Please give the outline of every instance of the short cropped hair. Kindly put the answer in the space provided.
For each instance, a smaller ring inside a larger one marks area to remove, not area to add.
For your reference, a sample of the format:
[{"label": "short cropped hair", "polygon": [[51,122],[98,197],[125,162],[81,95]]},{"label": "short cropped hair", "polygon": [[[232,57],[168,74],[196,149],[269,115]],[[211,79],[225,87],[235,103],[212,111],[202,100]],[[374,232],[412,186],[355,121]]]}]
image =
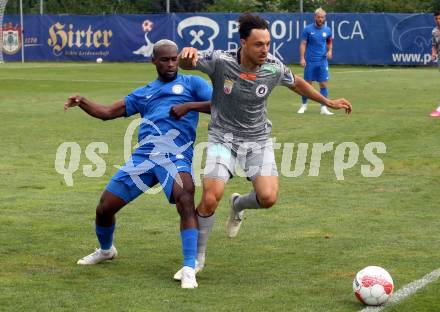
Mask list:
[{"label": "short cropped hair", "polygon": [[434,15],[435,17],[440,15],[440,10],[438,10],[434,12]]},{"label": "short cropped hair", "polygon": [[177,51],[178,49],[178,47],[176,43],[170,40],[166,39],[163,39],[156,42],[153,47],[153,51],[151,57],[153,58],[156,56],[157,52],[161,47],[168,46],[175,47]]},{"label": "short cropped hair", "polygon": [[245,39],[249,37],[252,30],[255,29],[268,29],[268,24],[266,20],[257,15],[249,13],[245,13],[241,15],[240,16],[238,20],[239,24],[239,29],[240,39]]},{"label": "short cropped hair", "polygon": [[326,11],[320,7],[321,8],[316,9],[314,13],[316,14],[314,15],[323,14],[321,15],[326,15]]}]

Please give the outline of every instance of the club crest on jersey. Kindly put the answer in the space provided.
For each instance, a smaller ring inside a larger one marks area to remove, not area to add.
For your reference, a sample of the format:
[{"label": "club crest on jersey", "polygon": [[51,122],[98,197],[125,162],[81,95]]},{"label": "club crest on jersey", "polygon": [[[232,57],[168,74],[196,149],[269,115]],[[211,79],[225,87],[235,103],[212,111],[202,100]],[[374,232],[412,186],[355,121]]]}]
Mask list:
[{"label": "club crest on jersey", "polygon": [[256,95],[259,97],[263,97],[267,94],[268,90],[268,86],[264,84],[261,84],[257,86],[256,91]]},{"label": "club crest on jersey", "polygon": [[223,89],[225,94],[231,94],[233,87],[234,82],[231,80],[227,80],[227,78],[224,82],[224,89]]},{"label": "club crest on jersey", "polygon": [[325,39],[327,37],[327,33],[325,32],[323,32],[322,35]]},{"label": "club crest on jersey", "polygon": [[181,84],[177,84],[172,87],[172,92],[175,94],[182,94],[184,90],[184,88]]}]

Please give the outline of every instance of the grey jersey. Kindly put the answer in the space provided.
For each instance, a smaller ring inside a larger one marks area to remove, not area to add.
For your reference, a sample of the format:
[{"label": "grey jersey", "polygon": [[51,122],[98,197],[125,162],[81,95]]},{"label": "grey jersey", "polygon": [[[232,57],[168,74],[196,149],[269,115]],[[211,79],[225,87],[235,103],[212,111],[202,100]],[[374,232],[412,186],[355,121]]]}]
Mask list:
[{"label": "grey jersey", "polygon": [[435,27],[432,31],[432,45],[436,50],[439,56],[440,56],[440,31],[439,27]]},{"label": "grey jersey", "polygon": [[213,84],[211,115],[208,131],[210,135],[222,141],[225,134],[232,133],[234,141],[256,141],[265,140],[270,137],[272,125],[267,116],[267,99],[274,87],[280,84],[290,88],[294,83],[294,77],[289,68],[283,65],[279,59],[269,54],[265,63],[255,72],[249,72],[240,65],[240,50],[218,51],[200,53],[196,68],[209,75]]}]

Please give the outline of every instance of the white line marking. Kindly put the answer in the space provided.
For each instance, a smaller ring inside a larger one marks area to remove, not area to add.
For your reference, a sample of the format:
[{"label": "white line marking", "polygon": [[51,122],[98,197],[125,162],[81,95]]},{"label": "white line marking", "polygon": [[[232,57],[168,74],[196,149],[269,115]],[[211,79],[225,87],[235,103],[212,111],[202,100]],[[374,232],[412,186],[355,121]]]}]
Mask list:
[{"label": "white line marking", "polygon": [[393,305],[401,301],[407,297],[410,296],[430,283],[435,281],[440,278],[440,268],[427,274],[420,279],[410,283],[405,286],[394,293],[387,303],[385,305],[376,307],[368,307],[361,310],[360,312],[376,312],[381,311],[391,305]]},{"label": "white line marking", "polygon": [[371,70],[360,70],[342,71],[334,71],[333,74],[343,74],[360,73],[364,73],[366,72],[371,73],[380,72],[384,72],[396,70],[397,69],[390,69],[391,68],[387,69]]},{"label": "white line marking", "polygon": [[5,63],[1,65],[4,66],[3,69],[33,69],[37,68],[54,69],[70,68],[90,66],[98,66],[97,64],[93,63],[82,64],[70,63],[71,64],[50,63],[46,65],[44,64],[5,64]]},{"label": "white line marking", "polygon": [[66,82],[81,82],[90,83],[88,82],[97,83],[110,83],[123,84],[121,83],[130,84],[144,84],[147,82],[145,81],[129,81],[123,80],[119,81],[109,80],[90,80],[70,79],[63,79],[65,80],[60,79],[56,79],[36,78],[16,78],[0,77],[0,81],[3,80],[10,80],[31,81],[48,81],[61,82],[59,81]]}]

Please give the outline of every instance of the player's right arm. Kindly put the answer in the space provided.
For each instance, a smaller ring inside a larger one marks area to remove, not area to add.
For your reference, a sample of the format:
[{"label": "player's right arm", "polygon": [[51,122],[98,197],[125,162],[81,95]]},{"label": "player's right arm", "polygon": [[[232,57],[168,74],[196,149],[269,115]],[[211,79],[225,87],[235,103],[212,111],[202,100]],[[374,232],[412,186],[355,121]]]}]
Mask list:
[{"label": "player's right arm", "polygon": [[196,48],[190,47],[184,47],[178,57],[179,61],[179,66],[183,69],[187,70],[191,70],[195,69],[197,64],[198,58],[198,51]]},{"label": "player's right arm", "polygon": [[300,55],[300,65],[304,68],[306,64],[305,55],[307,45],[308,37],[308,33],[307,31],[308,27],[304,28],[301,34],[301,40],[299,49]]},{"label": "player's right arm", "polygon": [[78,106],[88,114],[93,117],[100,119],[104,121],[126,116],[125,102],[124,99],[118,101],[111,105],[104,105],[96,103],[85,98],[79,95],[70,96],[64,106],[65,111],[72,107]]}]

